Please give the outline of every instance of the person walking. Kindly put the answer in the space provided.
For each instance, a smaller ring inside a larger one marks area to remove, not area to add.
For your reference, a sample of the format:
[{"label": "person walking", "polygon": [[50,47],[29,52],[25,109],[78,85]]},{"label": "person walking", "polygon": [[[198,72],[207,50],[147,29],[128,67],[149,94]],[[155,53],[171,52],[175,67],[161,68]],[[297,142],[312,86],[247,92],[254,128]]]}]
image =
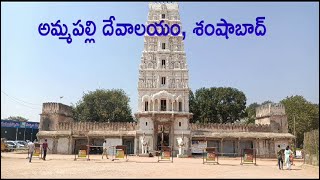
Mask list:
[{"label": "person walking", "polygon": [[29,150],[29,146],[30,142],[29,140],[26,140],[27,144],[28,151],[28,155],[26,159],[29,159],[29,154],[30,154]]},{"label": "person walking", "polygon": [[287,146],[285,152],[284,150],[285,158],[285,162],[288,170],[291,170],[291,165],[290,156],[291,156],[293,152],[290,150],[289,146]]},{"label": "person walking", "polygon": [[28,151],[30,155],[29,158],[29,163],[31,163],[32,157],[35,149],[35,145],[31,140],[30,143],[28,145]]},{"label": "person walking", "polygon": [[279,170],[281,170],[282,169],[283,171],[283,156],[284,152],[283,151],[280,147],[280,145],[278,145],[278,149],[277,154],[278,162]]},{"label": "person walking", "polygon": [[49,149],[50,150],[48,146],[47,139],[44,140],[46,141],[42,144],[43,154],[44,152],[43,157],[44,162],[46,159],[47,149]]},{"label": "person walking", "polygon": [[106,155],[107,159],[109,159],[108,156],[108,151],[107,153],[108,149],[107,145],[106,140],[104,140],[103,147],[102,160],[103,158],[103,156]]}]

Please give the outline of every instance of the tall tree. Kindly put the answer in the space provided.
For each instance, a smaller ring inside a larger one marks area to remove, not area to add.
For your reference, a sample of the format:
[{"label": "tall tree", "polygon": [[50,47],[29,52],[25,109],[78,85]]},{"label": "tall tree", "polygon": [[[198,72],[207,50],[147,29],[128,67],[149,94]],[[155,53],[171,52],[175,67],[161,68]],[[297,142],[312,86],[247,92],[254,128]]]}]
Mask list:
[{"label": "tall tree", "polygon": [[106,90],[102,89],[98,89],[95,91],[88,92],[88,93],[83,95],[82,99],[73,107],[73,111],[74,119],[78,121],[86,121],[107,122],[132,122],[133,118],[131,114],[131,110],[129,106],[129,98],[123,90],[118,89]]},{"label": "tall tree", "polygon": [[274,103],[272,101],[268,100],[263,102],[262,101],[261,105],[269,104],[270,103]]},{"label": "tall tree", "polygon": [[304,97],[296,95],[297,96],[293,96],[287,97],[280,102],[284,104],[286,112],[288,119],[288,124],[289,132],[293,134],[294,134],[294,129],[295,127],[296,137],[297,147],[301,147],[303,144],[304,132],[307,132],[314,129],[318,129],[319,127],[319,108],[318,104],[314,104],[307,101]]},{"label": "tall tree", "polygon": [[244,93],[235,88],[227,87],[228,88],[222,87],[220,87],[215,90],[215,96],[217,103],[217,108],[218,116],[220,120],[221,123],[231,123],[244,117],[245,113],[246,103],[246,97]]},{"label": "tall tree", "polygon": [[260,106],[261,105],[255,102],[251,104],[246,108],[246,115],[247,119],[246,124],[255,123],[256,112],[256,108]]},{"label": "tall tree", "polygon": [[234,122],[245,116],[246,98],[244,93],[234,88],[226,87],[221,87],[217,88],[213,87],[211,88],[201,88],[196,91],[194,97],[191,97],[189,101],[191,107],[189,111],[197,115],[192,119],[192,122],[198,121],[202,123],[221,123]]},{"label": "tall tree", "polygon": [[194,95],[191,89],[189,91],[189,111],[193,113],[193,117],[190,120],[191,123],[196,123],[197,118],[198,120],[199,115],[199,111],[197,107],[197,103],[195,99]]}]

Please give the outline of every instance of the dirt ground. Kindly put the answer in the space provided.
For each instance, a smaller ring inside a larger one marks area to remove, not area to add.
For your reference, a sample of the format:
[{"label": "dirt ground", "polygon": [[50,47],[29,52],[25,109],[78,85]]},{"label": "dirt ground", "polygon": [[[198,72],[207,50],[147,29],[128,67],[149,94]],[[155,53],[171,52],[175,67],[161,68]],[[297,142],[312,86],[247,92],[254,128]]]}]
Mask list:
[{"label": "dirt ground", "polygon": [[240,158],[219,158],[219,165],[207,164],[202,164],[202,158],[174,158],[173,163],[169,162],[157,162],[158,157],[146,157],[128,156],[128,163],[124,159],[112,161],[109,159],[101,159],[101,155],[90,155],[90,161],[83,159],[74,160],[74,155],[65,155],[47,154],[47,161],[40,160],[38,157],[34,157],[31,164],[28,162],[27,155],[25,154],[1,153],[1,178],[315,178],[319,179],[319,167],[316,167],[303,165],[303,161],[295,161],[295,166],[292,166],[292,170],[279,170],[276,159],[261,159],[257,158],[257,166],[250,164],[240,165]]}]

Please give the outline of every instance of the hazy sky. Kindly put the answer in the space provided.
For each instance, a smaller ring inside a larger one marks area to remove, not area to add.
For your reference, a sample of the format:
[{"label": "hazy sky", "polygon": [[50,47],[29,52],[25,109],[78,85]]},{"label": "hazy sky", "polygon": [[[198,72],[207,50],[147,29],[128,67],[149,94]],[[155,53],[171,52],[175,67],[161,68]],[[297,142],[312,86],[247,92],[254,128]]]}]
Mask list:
[{"label": "hazy sky", "polygon": [[[148,2],[131,3],[127,2],[63,3],[20,3],[1,3],[1,118],[20,115],[27,118],[31,121],[39,121],[43,102],[59,102],[69,105],[80,100],[84,92],[91,91],[100,88],[122,88],[130,97],[130,104],[133,114],[137,109],[137,98],[138,70],[143,47],[143,37],[132,35],[122,37],[114,36],[103,36],[102,29],[103,20],[115,15],[116,23],[124,23],[141,24],[146,22],[148,11]],[[193,91],[202,87],[234,87],[244,92],[247,98],[247,104],[269,100],[277,102],[287,96],[296,95],[301,95],[313,103],[319,103],[319,3],[289,3],[263,2],[257,3],[241,2],[237,3],[231,2],[222,3],[214,2],[197,3],[184,2],[179,4],[182,26],[186,32],[185,47],[190,78],[189,85]],[[205,36],[199,37],[192,33],[195,23],[203,20],[207,23],[217,24],[221,17],[234,24],[243,23],[250,23],[255,24],[255,18],[260,16],[266,17],[265,24],[267,28],[267,33],[264,37],[252,35],[241,37],[232,34],[228,40],[222,37],[213,36],[209,37]],[[84,44],[85,37],[74,37],[71,44],[52,36],[41,36],[38,31],[39,23],[50,23],[59,20],[69,26],[69,31],[73,29],[72,23],[76,23],[79,18],[83,21],[92,20],[97,24],[97,31],[94,36],[96,44]]]}]

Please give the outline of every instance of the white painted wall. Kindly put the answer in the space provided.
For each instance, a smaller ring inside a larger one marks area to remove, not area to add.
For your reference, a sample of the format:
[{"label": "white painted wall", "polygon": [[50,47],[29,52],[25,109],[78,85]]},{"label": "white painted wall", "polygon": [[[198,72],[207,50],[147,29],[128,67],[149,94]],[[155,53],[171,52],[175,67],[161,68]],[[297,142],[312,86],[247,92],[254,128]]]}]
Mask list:
[{"label": "white painted wall", "polygon": [[[174,130],[187,130],[188,128],[188,119],[184,118],[177,118],[176,120],[175,118],[174,125]],[[181,127],[179,126],[179,122],[181,122]]]},{"label": "white painted wall", "polygon": [[67,138],[60,138],[58,139],[57,152],[59,154],[68,154],[69,139]]},{"label": "white painted wall", "polygon": [[151,118],[148,118],[142,117],[139,119],[139,123],[140,131],[144,132],[145,131],[153,131],[154,125],[153,120],[152,122]]},{"label": "white painted wall", "polygon": [[108,147],[110,147],[109,149],[108,150],[108,155],[110,155],[114,154],[114,148],[111,147],[112,146],[122,145],[122,140],[119,136],[118,138],[106,138],[106,142]]}]

